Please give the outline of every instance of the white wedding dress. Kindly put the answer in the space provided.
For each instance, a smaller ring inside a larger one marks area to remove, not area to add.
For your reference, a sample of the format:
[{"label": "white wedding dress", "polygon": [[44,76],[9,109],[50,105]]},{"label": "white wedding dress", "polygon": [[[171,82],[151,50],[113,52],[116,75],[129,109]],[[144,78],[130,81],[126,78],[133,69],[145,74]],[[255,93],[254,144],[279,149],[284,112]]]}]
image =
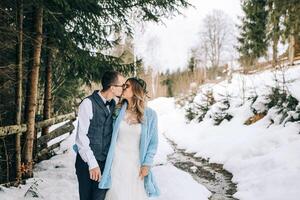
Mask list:
[{"label": "white wedding dress", "polygon": [[120,127],[115,149],[115,152],[112,164],[111,173],[111,179],[112,183],[111,187],[107,192],[105,200],[148,200],[144,186],[144,182],[139,176],[140,168],[139,149],[141,129],[141,124],[135,124],[129,125],[126,121],[122,120]]}]

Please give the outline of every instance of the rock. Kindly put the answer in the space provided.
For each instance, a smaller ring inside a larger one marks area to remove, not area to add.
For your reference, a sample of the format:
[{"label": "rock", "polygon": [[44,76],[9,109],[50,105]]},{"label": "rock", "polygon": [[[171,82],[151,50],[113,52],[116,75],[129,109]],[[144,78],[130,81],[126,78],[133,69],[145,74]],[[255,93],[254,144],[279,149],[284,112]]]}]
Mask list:
[{"label": "rock", "polygon": [[189,168],[191,169],[193,173],[197,173],[195,172],[199,169],[195,166],[193,166]]}]

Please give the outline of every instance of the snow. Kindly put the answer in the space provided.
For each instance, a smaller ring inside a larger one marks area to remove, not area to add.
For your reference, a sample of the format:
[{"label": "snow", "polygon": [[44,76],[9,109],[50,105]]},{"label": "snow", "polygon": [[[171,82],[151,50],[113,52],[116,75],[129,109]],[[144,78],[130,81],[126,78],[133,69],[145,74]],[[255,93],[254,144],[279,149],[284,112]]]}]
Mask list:
[{"label": "snow", "polygon": [[[198,94],[193,102],[202,101],[201,91],[212,90],[216,101],[222,100],[224,94],[231,94],[229,113],[234,117],[229,121],[225,120],[218,126],[214,125],[213,120],[208,117],[216,108],[214,103],[201,123],[194,121],[187,123],[184,109],[177,107],[174,98],[159,98],[149,102],[149,106],[156,110],[158,115],[159,137],[159,145],[153,168],[159,186],[161,190],[161,195],[157,200],[175,200],[179,199],[198,200],[207,200],[211,193],[202,185],[197,183],[189,174],[176,168],[168,161],[167,156],[173,153],[173,149],[168,143],[165,136],[177,144],[179,149],[184,149],[188,152],[196,152],[195,156],[207,159],[212,163],[218,163],[223,164],[224,168],[233,174],[233,182],[237,184],[237,191],[234,195],[235,198],[242,200],[299,200],[300,194],[300,133],[300,122],[288,122],[284,124],[276,123],[271,124],[270,119],[274,120],[278,115],[274,109],[269,110],[265,117],[251,125],[244,125],[245,121],[253,115],[251,108],[251,102],[246,99],[252,96],[253,92],[258,95],[258,100],[252,105],[257,109],[264,110],[265,97],[270,90],[270,86],[274,86],[274,76],[281,81],[283,72],[276,72],[270,70],[251,75],[234,74],[231,82],[225,81],[215,84],[208,84],[200,86]],[[75,134],[62,136],[63,141],[57,155],[36,165],[34,171],[35,177],[29,180],[18,188],[0,188],[0,200],[6,200],[23,199],[28,188],[33,185],[35,190],[39,195],[40,199],[78,199],[78,188],[74,165],[75,155],[71,148],[74,141]],[[284,71],[288,92],[300,101],[300,64]],[[190,168],[194,171],[198,169]]]},{"label": "snow", "polygon": [[159,200],[173,200],[177,199],[180,200],[184,199],[191,200],[195,199],[199,200],[206,199],[210,196],[210,192],[203,186],[195,182],[191,176],[187,173],[177,169],[177,168],[172,165],[166,165],[162,166],[156,167],[154,169],[154,173],[157,174],[157,182],[158,182],[161,189],[161,195],[156,199]]},{"label": "snow", "polygon": [[[74,141],[74,134],[61,143],[61,149],[57,153],[60,155],[57,155],[48,160],[43,161],[35,166],[34,173],[34,178],[29,179],[25,185],[20,185],[19,189],[13,187],[9,188],[1,187],[5,191],[0,193],[0,200],[12,200],[25,199],[24,195],[31,185],[33,185],[36,181],[37,185],[34,191],[38,193],[39,197],[40,198],[26,197],[26,199],[49,199],[53,200],[74,199],[79,199],[77,189],[77,179],[75,175],[75,170],[74,166],[75,160],[75,154],[71,152],[69,145]],[[67,146],[68,152],[66,153],[62,153],[66,148]]]},{"label": "snow", "polygon": [[250,75],[245,75],[237,73],[233,73],[232,83],[229,84],[227,80],[222,82],[218,84],[205,84],[200,87],[205,90],[209,89],[213,89],[215,95],[217,100],[219,98],[218,93],[224,94],[224,91],[236,97],[241,97],[244,89],[246,97],[252,96],[255,92],[258,96],[265,95],[268,90],[270,90],[270,86],[275,86],[275,80],[276,78],[281,85],[284,78],[286,81],[286,85],[293,96],[300,101],[300,86],[299,88],[300,80],[300,72],[299,65],[296,66],[293,66],[288,68],[284,68],[281,70],[268,70]]},{"label": "snow", "polygon": [[[199,123],[195,121],[188,123],[184,117],[184,110],[177,107],[173,98],[158,98],[148,104],[157,111],[159,118],[159,126],[166,136],[178,145],[178,147],[184,149],[188,152],[196,152],[195,156],[208,159],[212,163],[219,163],[224,165],[224,168],[233,174],[233,182],[237,183],[237,191],[233,196],[239,199],[244,200],[299,200],[300,196],[300,161],[299,157],[300,153],[300,123],[296,122],[287,122],[285,125],[277,123],[271,124],[270,119],[275,119],[279,115],[272,109],[265,117],[253,124],[248,126],[243,124],[247,119],[253,115],[250,108],[250,102],[245,100],[245,104],[242,104],[242,84],[246,89],[245,98],[252,95],[250,89],[255,90],[261,100],[269,93],[270,86],[274,85],[274,76],[275,72],[271,70],[252,75],[248,75],[234,74],[231,84],[226,81],[217,84],[207,84],[200,87],[199,91],[204,91],[209,89],[213,90],[215,100],[221,100],[223,94],[228,93],[232,95],[231,103],[232,107],[227,111],[234,116],[231,121],[224,120],[219,126],[214,126],[211,118],[205,117],[203,121]],[[300,65],[288,69],[284,72],[287,83],[288,90],[292,96],[300,100]],[[202,96],[201,92],[195,97],[194,102],[201,101]],[[263,105],[255,105],[259,108]]]},{"label": "snow", "polygon": [[[79,199],[77,178],[75,172],[75,154],[71,148],[75,140],[75,129],[72,134],[65,139],[61,144],[60,149],[56,150],[57,155],[48,160],[43,161],[35,166],[34,171],[34,178],[29,179],[25,185],[21,185],[17,188],[13,187],[10,188],[0,187],[0,200],[35,199],[60,200],[64,200],[71,199],[69,200]],[[180,200],[184,198],[191,200],[208,200],[210,193],[205,187],[197,183],[189,174],[178,169],[167,162],[167,155],[173,153],[173,150],[164,137],[160,134],[159,136],[160,140],[158,148],[158,152],[155,158],[153,172],[157,180],[158,185],[161,191],[161,196],[154,199],[161,200]],[[34,191],[38,194],[39,198],[29,197],[24,197],[25,194],[32,185],[34,186]],[[75,121],[73,126],[77,127],[76,125],[77,121]]]},{"label": "snow", "polygon": [[[160,124],[167,124],[169,125],[165,133],[168,137],[188,152],[197,152],[196,156],[206,158],[213,163],[223,163],[225,169],[233,173],[233,182],[237,183],[238,191],[234,196],[239,199],[244,200],[283,200],[294,200],[299,199],[300,193],[300,162],[299,158],[300,152],[300,134],[299,136],[300,125],[296,123],[287,123],[285,127],[281,126],[272,126],[266,129],[267,119],[264,119],[250,126],[243,125],[242,121],[244,121],[249,113],[246,108],[247,106],[241,107],[239,112],[235,116],[232,121],[223,123],[219,126],[214,126],[208,121],[201,123],[194,123],[186,124],[185,118],[182,118],[182,110],[176,110],[174,99],[159,98],[152,102],[153,108],[160,112],[164,112],[164,115],[159,117]],[[170,108],[169,112],[166,111],[166,107]],[[172,120],[177,117],[176,123]],[[181,118],[181,122],[177,119]]]}]

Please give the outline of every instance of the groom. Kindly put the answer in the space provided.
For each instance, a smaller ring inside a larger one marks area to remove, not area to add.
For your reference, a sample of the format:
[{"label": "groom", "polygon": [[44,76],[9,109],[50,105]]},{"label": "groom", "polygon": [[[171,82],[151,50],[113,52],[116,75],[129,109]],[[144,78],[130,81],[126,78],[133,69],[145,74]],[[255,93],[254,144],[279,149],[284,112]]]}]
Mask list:
[{"label": "groom", "polygon": [[80,104],[78,114],[78,124],[75,142],[77,151],[78,151],[75,164],[76,172],[79,184],[79,190],[80,200],[104,200],[106,191],[98,188],[98,185],[101,178],[101,173],[104,169],[105,162],[110,144],[112,131],[112,123],[113,121],[112,116],[116,103],[114,98],[121,96],[125,79],[121,74],[115,71],[109,71],[104,73],[101,81],[102,87],[101,91],[95,90],[93,94],[85,98]]}]

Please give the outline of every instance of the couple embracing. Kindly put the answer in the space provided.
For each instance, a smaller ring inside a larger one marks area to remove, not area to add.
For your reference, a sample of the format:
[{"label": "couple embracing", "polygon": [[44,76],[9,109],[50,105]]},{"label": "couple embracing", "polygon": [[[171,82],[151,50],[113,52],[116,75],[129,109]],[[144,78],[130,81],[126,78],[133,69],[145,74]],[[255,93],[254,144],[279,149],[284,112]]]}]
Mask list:
[{"label": "couple embracing", "polygon": [[104,73],[101,81],[102,87],[101,91],[95,91],[81,102],[78,113],[78,124],[74,148],[75,152],[77,152],[75,165],[79,186],[79,192],[80,200],[145,200],[149,197],[154,197],[159,195],[159,190],[155,182],[151,169],[153,159],[157,149],[158,142],[157,119],[156,112],[146,106],[147,90],[145,81],[139,78],[133,77],[126,80],[121,74],[115,71],[109,71]]}]

